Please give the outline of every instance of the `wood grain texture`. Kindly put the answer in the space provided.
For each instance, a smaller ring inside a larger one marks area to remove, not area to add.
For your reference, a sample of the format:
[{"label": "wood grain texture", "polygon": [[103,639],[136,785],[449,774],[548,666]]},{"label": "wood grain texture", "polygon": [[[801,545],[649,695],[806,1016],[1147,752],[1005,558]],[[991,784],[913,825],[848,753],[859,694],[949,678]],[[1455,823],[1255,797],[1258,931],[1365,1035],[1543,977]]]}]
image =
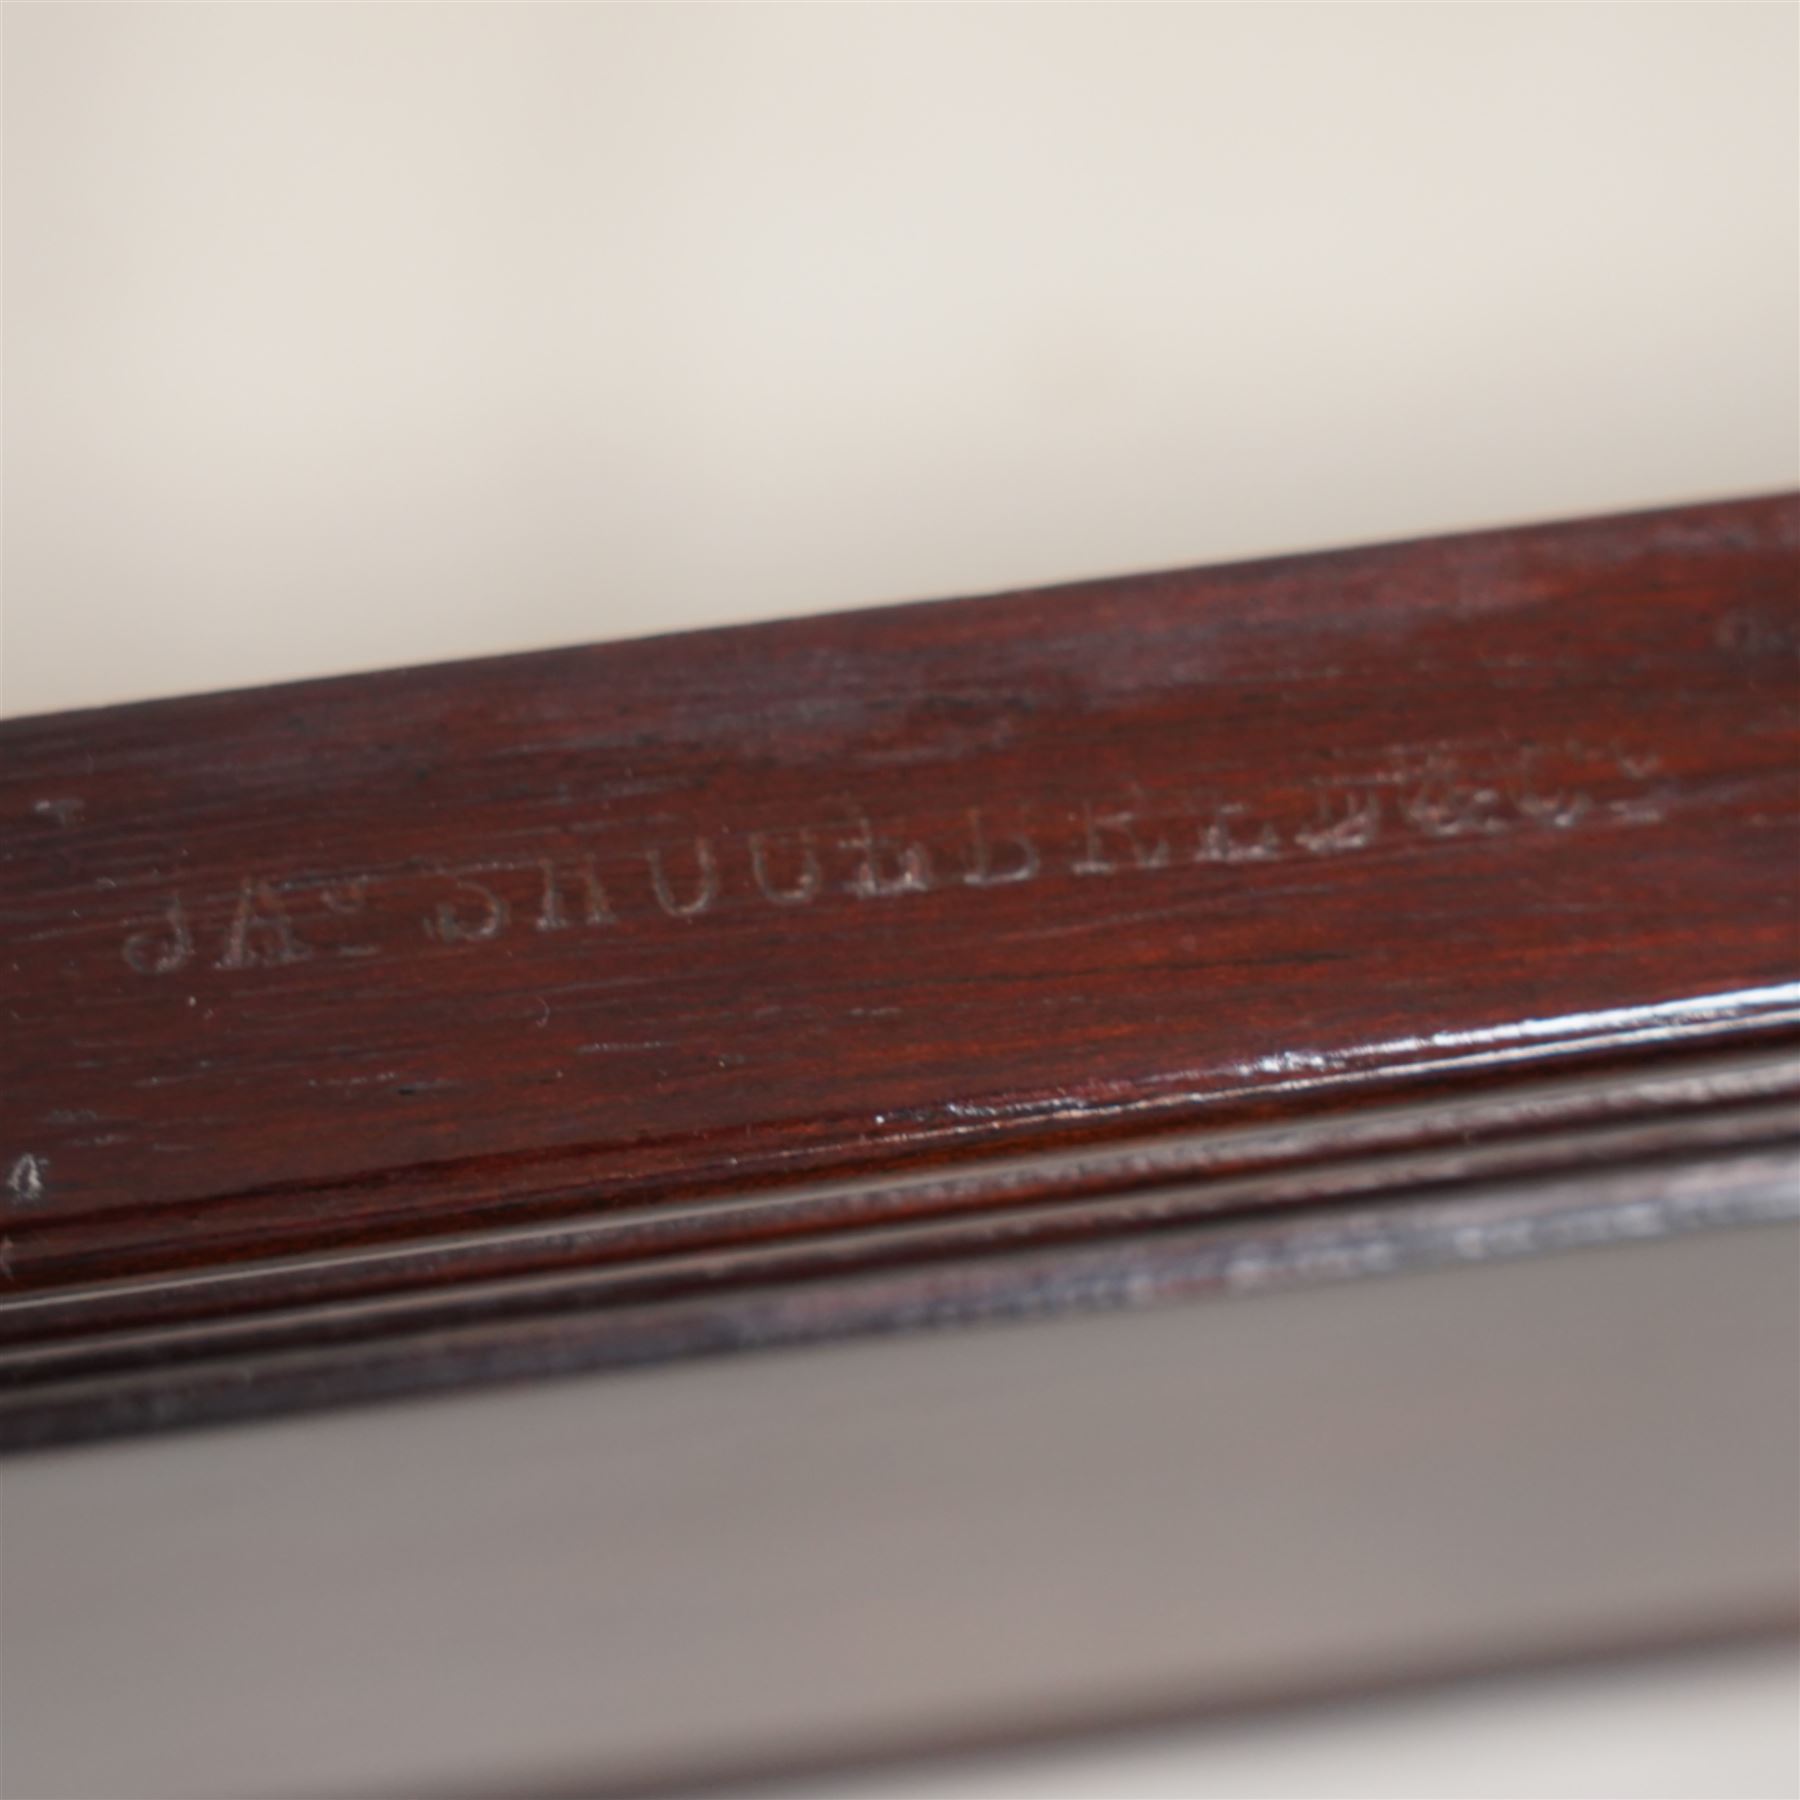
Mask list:
[{"label": "wood grain texture", "polygon": [[886,1263],[958,1271],[989,1296],[967,1310],[1060,1304],[1070,1266],[1033,1288],[1029,1259],[1191,1230],[1254,1230],[1275,1207],[1315,1221],[1378,1204],[1390,1236],[1433,1194],[1533,1215],[1571,1167],[1654,1169],[1652,1214],[1675,1220],[1673,1193],[1714,1193],[1718,1220],[1766,1215],[1791,1184],[1800,996],[1800,501],[1779,497],[0,723],[0,1279],[0,1376],[39,1399],[55,1385],[89,1422],[155,1422],[161,1400],[112,1405],[129,1380],[211,1385],[195,1417],[248,1392],[340,1395],[378,1359],[342,1346],[468,1329],[481,1346],[431,1379],[520,1365],[554,1365],[545,1318],[571,1315],[588,1362],[791,1334],[694,1298],[733,1290],[845,1323],[852,1279],[888,1281],[863,1322],[962,1313],[871,1272]]}]

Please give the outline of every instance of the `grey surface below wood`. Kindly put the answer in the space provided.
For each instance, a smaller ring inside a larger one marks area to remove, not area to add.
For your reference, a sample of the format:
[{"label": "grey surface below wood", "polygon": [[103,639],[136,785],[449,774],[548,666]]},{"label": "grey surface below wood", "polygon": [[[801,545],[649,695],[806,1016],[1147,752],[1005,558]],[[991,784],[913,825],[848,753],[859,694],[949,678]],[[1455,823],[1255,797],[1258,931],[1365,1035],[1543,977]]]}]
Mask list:
[{"label": "grey surface below wood", "polygon": [[1793,1229],[1762,1225],[1672,1241],[1119,1314],[843,1344],[36,1455],[3,1473],[4,1783],[15,1796],[473,1794],[624,1786],[968,1734],[1024,1732],[1121,1710],[1193,1705],[1792,1620],[1800,1551],[1800,1317]]}]

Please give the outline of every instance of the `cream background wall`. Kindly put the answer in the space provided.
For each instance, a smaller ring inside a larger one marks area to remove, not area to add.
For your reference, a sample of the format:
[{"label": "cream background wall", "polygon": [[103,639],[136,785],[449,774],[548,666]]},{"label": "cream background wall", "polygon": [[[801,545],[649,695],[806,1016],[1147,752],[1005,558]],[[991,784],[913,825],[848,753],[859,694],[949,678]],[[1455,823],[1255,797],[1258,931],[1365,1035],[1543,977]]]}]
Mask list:
[{"label": "cream background wall", "polygon": [[5,544],[0,706],[19,712],[1790,485],[1800,478],[1796,17],[1789,5],[1241,6],[7,5],[5,12],[4,364]]}]

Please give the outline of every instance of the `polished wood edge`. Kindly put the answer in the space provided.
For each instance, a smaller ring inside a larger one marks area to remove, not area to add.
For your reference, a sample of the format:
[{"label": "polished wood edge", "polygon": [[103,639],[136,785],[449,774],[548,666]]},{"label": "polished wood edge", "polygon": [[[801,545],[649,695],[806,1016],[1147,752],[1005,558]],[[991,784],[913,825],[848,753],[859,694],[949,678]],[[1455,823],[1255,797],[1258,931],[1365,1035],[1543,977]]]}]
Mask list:
[{"label": "polished wood edge", "polygon": [[0,1449],[24,1449],[158,1427],[196,1425],[527,1378],[649,1366],[699,1356],[1182,1301],[1210,1300],[1800,1219],[1800,1048],[1765,1050],[1622,1075],[1534,1083],[1512,1092],[1010,1163],[869,1186],[784,1194],[403,1248],[57,1294],[0,1307]]},{"label": "polished wood edge", "polygon": [[1144,1225],[1244,1216],[1568,1166],[1715,1146],[1793,1119],[1800,1100],[1800,1041],[1620,1070],[1579,1070],[1496,1088],[1403,1095],[1387,1105],[1211,1131],[1194,1130],[834,1183],[803,1184],[631,1209],[606,1208],[566,1220],[313,1255],[224,1264],[211,1269],[26,1294],[0,1302],[0,1371],[46,1346],[119,1334],[191,1327],[327,1306],[433,1307],[452,1289],[472,1294],[501,1283],[542,1293],[590,1291],[597,1280],[633,1282],[682,1270],[688,1258],[731,1256],[744,1268],[798,1267],[849,1242],[903,1243],[953,1230],[990,1234],[1001,1215],[1020,1242],[1041,1226],[1057,1237],[1092,1230],[1104,1218]]}]

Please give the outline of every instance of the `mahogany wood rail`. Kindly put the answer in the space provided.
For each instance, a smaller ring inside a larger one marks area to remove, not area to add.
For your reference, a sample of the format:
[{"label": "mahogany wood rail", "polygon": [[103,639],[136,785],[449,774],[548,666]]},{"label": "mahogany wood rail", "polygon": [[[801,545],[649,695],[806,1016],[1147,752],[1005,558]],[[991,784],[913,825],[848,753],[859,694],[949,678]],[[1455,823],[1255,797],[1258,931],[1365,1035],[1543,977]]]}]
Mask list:
[{"label": "mahogany wood rail", "polygon": [[1084,1309],[1793,1215],[1800,1048],[1800,500],[1774,497],[0,722],[0,1440],[16,1446],[460,1383],[995,1315]]}]

